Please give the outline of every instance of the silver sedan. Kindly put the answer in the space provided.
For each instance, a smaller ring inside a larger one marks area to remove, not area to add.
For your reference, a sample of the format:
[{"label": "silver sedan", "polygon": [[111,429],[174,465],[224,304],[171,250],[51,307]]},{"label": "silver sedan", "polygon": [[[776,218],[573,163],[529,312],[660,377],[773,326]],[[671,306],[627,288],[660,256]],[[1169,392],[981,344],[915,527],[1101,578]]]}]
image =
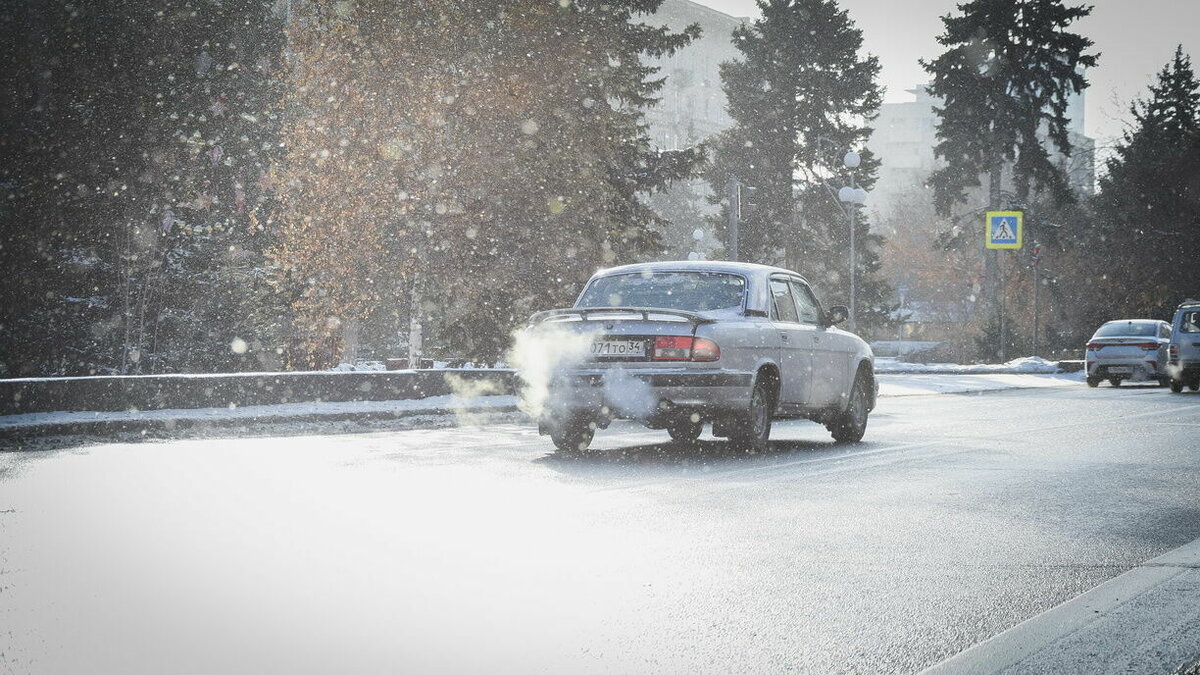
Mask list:
[{"label": "silver sedan", "polygon": [[1167,383],[1168,377],[1165,370],[1167,363],[1167,351],[1171,335],[1171,325],[1163,321],[1144,319],[1110,321],[1100,327],[1086,345],[1087,384],[1091,387],[1095,387],[1106,378],[1112,386],[1118,386],[1124,381],[1157,381],[1162,387]]},{"label": "silver sedan", "polygon": [[803,276],[785,269],[744,263],[680,261],[638,264],[602,270],[592,277],[573,307],[535,314],[523,340],[534,359],[522,370],[528,396],[541,392],[540,401],[529,411],[540,418],[540,432],[551,435],[560,451],[577,451],[587,447],[596,429],[604,429],[613,418],[635,419],[654,429],[666,429],[674,440],[688,442],[697,439],[705,423],[713,423],[713,433],[757,449],[767,444],[772,418],[807,418],[825,424],[837,441],[856,442],[863,437],[868,412],[874,407],[876,390],[871,349],[860,337],[836,327],[849,313],[842,305],[823,309]]}]

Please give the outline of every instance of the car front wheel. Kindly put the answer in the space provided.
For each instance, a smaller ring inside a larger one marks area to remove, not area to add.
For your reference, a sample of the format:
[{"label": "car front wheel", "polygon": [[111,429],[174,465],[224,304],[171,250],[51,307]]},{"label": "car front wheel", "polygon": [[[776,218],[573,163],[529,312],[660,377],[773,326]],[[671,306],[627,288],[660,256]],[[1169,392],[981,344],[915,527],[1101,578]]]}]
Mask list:
[{"label": "car front wheel", "polygon": [[863,377],[859,376],[855,381],[850,393],[847,409],[839,415],[837,419],[826,427],[836,441],[842,443],[855,443],[861,441],[865,433],[868,416],[868,402],[866,386]]},{"label": "car front wheel", "polygon": [[1086,381],[1088,386],[1093,388],[1098,387],[1102,379],[1098,377],[1088,377]]},{"label": "car front wheel", "polygon": [[1172,393],[1181,393],[1184,387],[1184,382],[1179,380],[1171,379],[1169,381],[1169,386]]}]

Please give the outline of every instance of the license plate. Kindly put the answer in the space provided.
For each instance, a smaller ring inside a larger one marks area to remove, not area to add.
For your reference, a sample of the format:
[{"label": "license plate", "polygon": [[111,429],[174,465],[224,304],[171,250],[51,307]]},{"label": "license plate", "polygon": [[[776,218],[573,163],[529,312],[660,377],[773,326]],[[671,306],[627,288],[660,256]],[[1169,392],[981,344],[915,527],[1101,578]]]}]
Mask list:
[{"label": "license plate", "polygon": [[596,357],[645,357],[645,340],[638,339],[636,340],[602,340],[594,341],[591,346],[591,356]]},{"label": "license plate", "polygon": [[1124,374],[1132,374],[1132,369],[1128,367],[1111,367],[1107,369],[1109,373]]}]

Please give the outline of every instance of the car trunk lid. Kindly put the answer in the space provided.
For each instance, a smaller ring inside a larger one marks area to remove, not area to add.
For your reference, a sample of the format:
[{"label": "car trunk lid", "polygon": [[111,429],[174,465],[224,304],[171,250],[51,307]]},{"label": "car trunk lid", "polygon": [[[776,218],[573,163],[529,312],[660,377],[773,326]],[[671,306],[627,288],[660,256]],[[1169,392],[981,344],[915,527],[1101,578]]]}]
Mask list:
[{"label": "car trunk lid", "polygon": [[598,367],[613,363],[630,364],[663,362],[654,358],[655,339],[672,337],[683,338],[694,338],[698,326],[716,320],[693,312],[653,308],[602,307],[598,308],[569,308],[550,310],[536,314],[531,319],[530,324],[535,330],[544,331],[562,330],[574,335],[587,336],[582,362]]}]

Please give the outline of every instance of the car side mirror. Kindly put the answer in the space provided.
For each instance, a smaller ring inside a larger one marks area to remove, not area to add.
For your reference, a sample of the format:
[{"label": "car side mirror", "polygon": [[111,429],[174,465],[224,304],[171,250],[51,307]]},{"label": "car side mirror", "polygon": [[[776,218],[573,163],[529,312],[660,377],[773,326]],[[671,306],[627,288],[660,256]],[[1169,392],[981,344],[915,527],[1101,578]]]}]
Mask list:
[{"label": "car side mirror", "polygon": [[846,321],[849,317],[849,308],[843,305],[834,305],[829,308],[825,315],[825,325],[832,326]]},{"label": "car side mirror", "polygon": [[768,317],[768,313],[764,310],[750,309],[746,309],[744,312],[744,316],[751,317],[760,317],[764,318]]}]

